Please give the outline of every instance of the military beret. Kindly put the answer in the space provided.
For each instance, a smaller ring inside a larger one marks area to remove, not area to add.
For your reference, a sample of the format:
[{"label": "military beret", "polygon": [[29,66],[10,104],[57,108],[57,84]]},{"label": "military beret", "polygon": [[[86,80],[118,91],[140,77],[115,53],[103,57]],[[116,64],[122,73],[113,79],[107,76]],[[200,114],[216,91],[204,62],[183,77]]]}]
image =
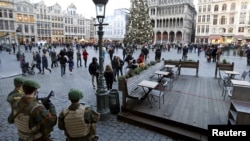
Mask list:
[{"label": "military beret", "polygon": [[28,80],[24,81],[23,85],[25,86],[29,86],[35,88],[40,88],[40,85],[35,81],[31,80]]},{"label": "military beret", "polygon": [[14,79],[14,83],[24,83],[25,79],[20,77],[18,77]]},{"label": "military beret", "polygon": [[68,94],[68,98],[71,100],[78,100],[82,98],[83,98],[83,93],[79,90],[75,89],[71,89]]}]

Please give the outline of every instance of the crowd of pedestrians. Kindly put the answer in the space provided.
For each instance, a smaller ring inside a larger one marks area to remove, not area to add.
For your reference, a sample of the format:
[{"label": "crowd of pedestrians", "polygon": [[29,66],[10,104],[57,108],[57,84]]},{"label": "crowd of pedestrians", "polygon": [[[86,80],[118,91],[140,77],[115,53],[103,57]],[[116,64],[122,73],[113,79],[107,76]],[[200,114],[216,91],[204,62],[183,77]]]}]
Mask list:
[{"label": "crowd of pedestrians", "polygon": [[[201,52],[204,52],[207,62],[216,62],[220,61],[220,57],[223,53],[222,48],[217,45],[213,44],[209,45],[185,44],[178,43],[176,44],[154,44],[156,45],[145,44],[141,46],[139,56],[134,56],[134,51],[138,49],[138,45],[134,44],[126,44],[119,46],[112,44],[106,44],[103,48],[103,52],[102,57],[104,62],[106,53],[110,58],[104,63],[108,65],[103,67],[105,68],[103,73],[108,73],[104,75],[108,89],[112,89],[112,83],[117,81],[119,76],[123,75],[129,70],[133,70],[140,67],[144,67],[149,56],[154,56],[155,60],[161,60],[168,57],[166,56],[162,56],[162,52],[171,50],[176,49],[178,54],[182,53],[181,59],[185,61],[188,59],[188,53],[196,53],[199,57]],[[60,66],[61,74],[62,78],[66,73],[69,70],[69,74],[73,74],[75,67],[80,68],[84,65],[84,67],[88,69],[93,87],[95,89],[97,85],[99,73],[99,65],[97,57],[90,58],[91,62],[88,62],[88,55],[89,57],[88,49],[96,49],[95,46],[78,46],[74,47],[69,45],[67,46],[61,47],[59,52],[57,53],[54,47],[45,47],[41,48],[41,52],[37,51],[33,52],[33,62],[35,62],[38,73],[43,74],[47,71],[52,72],[52,68],[56,68]],[[246,52],[248,59],[247,64],[250,65],[250,53],[249,48]],[[119,47],[123,51],[121,56],[115,54],[115,53]],[[114,73],[111,78],[110,72]],[[51,63],[50,68],[48,67]],[[111,84],[111,79],[113,81]],[[73,57],[76,56],[76,58]]]}]

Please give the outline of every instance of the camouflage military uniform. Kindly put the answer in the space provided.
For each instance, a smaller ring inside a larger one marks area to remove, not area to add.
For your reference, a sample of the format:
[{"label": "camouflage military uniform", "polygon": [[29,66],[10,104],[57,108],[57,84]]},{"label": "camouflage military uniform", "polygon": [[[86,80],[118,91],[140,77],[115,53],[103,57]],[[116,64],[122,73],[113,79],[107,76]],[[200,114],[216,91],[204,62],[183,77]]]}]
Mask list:
[{"label": "camouflage military uniform", "polygon": [[10,92],[7,98],[7,101],[11,104],[9,105],[13,106],[13,104],[17,101],[21,99],[21,98],[24,94],[25,93],[21,90],[15,89],[14,90]]},{"label": "camouflage military uniform", "polygon": [[[16,125],[18,129],[19,141],[50,141],[49,136],[50,138],[50,132],[53,131],[53,127],[56,125],[57,121],[57,117],[55,109],[55,106],[52,104],[50,104],[48,109],[46,109],[44,105],[40,103],[35,99],[34,95],[25,94],[20,100],[13,105],[15,124]],[[24,81],[23,88],[25,85],[34,86],[34,88],[38,88],[41,86],[40,85],[30,80],[26,80],[29,82]]]},{"label": "camouflage military uniform", "polygon": [[[72,102],[72,103],[69,107],[64,109],[60,114],[58,120],[58,125],[59,129],[64,130],[67,137],[66,141],[93,141],[94,138],[96,134],[96,124],[99,120],[100,116],[100,114],[94,111],[91,107],[84,105],[80,104],[79,101],[77,102]],[[70,100],[75,99],[76,101],[83,97],[81,92],[77,90],[71,90],[69,93],[69,98]]]},{"label": "camouflage military uniform", "polygon": [[15,78],[14,81],[15,89],[8,94],[7,100],[9,103],[11,107],[11,112],[8,118],[8,121],[10,124],[14,123],[13,114],[13,104],[17,101],[21,99],[21,98],[24,94],[25,93],[21,90],[23,89],[21,88],[24,81],[24,79],[22,78]]}]

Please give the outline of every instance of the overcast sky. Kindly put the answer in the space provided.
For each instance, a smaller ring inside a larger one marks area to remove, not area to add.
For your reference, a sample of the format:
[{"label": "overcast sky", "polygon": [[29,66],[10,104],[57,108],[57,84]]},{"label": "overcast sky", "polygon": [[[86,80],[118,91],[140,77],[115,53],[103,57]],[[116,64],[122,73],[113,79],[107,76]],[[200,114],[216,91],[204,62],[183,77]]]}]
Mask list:
[{"label": "overcast sky", "polygon": [[[72,2],[77,7],[77,11],[78,13],[83,15],[87,18],[94,17],[96,16],[95,6],[93,2],[93,0],[43,0],[47,6],[49,6],[53,5],[57,2],[61,5],[62,9],[62,10],[66,10],[66,9]],[[123,8],[130,8],[130,0],[109,0],[106,7],[106,15],[112,15],[114,10],[114,9]],[[40,0],[30,0],[30,2],[34,2],[36,3],[42,1]],[[194,1],[196,4],[198,0],[194,0]]]}]

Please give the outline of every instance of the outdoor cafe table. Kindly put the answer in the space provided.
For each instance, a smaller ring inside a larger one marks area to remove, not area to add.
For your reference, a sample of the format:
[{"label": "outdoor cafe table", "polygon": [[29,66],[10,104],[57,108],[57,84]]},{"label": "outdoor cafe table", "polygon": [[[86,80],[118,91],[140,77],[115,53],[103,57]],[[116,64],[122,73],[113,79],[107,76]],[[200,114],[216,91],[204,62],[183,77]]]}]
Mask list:
[{"label": "outdoor cafe table", "polygon": [[[151,107],[152,107],[152,105],[150,100],[148,96],[148,95],[152,89],[156,88],[157,87],[159,83],[154,81],[144,80],[142,81],[137,85],[142,87],[145,94],[145,98],[146,97],[148,102]],[[146,89],[145,88],[147,88],[147,92]]]},{"label": "outdoor cafe table", "polygon": [[167,68],[167,71],[170,71],[177,66],[173,65],[166,65],[163,67]]},{"label": "outdoor cafe table", "polygon": [[224,71],[229,77],[229,79],[233,79],[235,76],[236,75],[240,75],[240,73],[235,71]]},{"label": "outdoor cafe table", "polygon": [[161,81],[164,76],[168,76],[169,74],[169,72],[163,71],[155,71],[154,73],[158,75],[158,80]]},{"label": "outdoor cafe table", "polygon": [[250,87],[250,82],[243,80],[236,80],[232,79],[231,82],[233,86],[241,86]]}]

